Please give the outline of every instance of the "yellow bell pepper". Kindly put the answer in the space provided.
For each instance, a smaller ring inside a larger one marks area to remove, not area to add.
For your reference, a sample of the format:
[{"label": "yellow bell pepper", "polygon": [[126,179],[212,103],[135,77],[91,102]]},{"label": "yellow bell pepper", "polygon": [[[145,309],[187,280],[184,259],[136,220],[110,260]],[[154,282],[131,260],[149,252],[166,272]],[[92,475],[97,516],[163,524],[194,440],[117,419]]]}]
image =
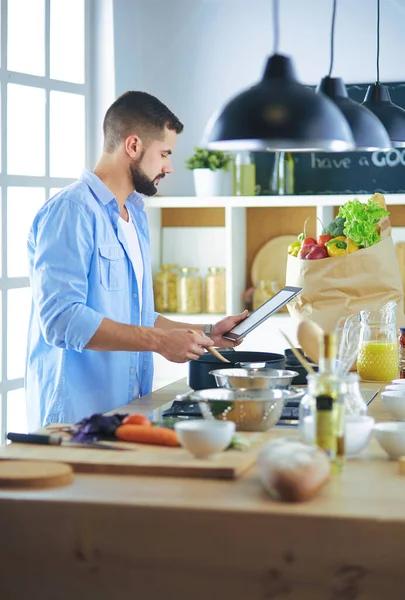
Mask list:
[{"label": "yellow bell pepper", "polygon": [[336,257],[345,255],[354,252],[360,248],[350,239],[343,236],[338,236],[333,238],[326,243],[326,247],[329,257]]},{"label": "yellow bell pepper", "polygon": [[301,247],[301,241],[298,240],[293,242],[288,246],[288,254],[297,257],[299,251]]},{"label": "yellow bell pepper", "polygon": [[346,238],[346,241],[348,245],[348,252],[349,254],[358,250],[359,250],[359,246],[353,242],[354,241],[349,238]]}]

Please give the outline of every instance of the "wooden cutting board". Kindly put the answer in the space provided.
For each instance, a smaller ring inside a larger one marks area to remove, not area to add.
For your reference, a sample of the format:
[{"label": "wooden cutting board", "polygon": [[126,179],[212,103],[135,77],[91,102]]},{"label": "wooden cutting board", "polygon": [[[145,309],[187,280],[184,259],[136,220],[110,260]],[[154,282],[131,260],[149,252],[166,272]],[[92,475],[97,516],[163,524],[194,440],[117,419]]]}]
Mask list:
[{"label": "wooden cutting board", "polygon": [[209,459],[196,459],[183,448],[164,447],[141,444],[128,444],[117,441],[117,445],[134,448],[130,451],[122,451],[91,449],[76,447],[61,447],[14,443],[0,447],[0,459],[13,459],[62,462],[71,465],[75,472],[86,473],[101,473],[127,475],[134,475],[139,474],[146,475],[230,479],[237,478],[255,463],[259,449],[264,443],[270,439],[269,433],[247,433],[243,435],[251,440],[251,446],[248,451],[229,450]]},{"label": "wooden cutting board", "polygon": [[297,236],[285,235],[273,238],[266,242],[258,251],[253,260],[251,268],[251,276],[252,284],[256,287],[260,280],[271,281],[277,282],[280,289],[285,286],[286,278],[286,271],[288,252],[288,247],[292,242],[297,241]]}]

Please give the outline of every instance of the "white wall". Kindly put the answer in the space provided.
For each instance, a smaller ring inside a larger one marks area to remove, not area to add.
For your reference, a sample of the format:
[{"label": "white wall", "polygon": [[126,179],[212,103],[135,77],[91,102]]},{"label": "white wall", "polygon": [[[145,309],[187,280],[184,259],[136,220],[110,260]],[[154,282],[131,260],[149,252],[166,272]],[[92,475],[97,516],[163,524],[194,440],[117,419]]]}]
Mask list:
[{"label": "white wall", "polygon": [[[161,184],[160,193],[170,195],[193,195],[192,175],[183,166],[185,159],[200,140],[207,120],[215,109],[241,90],[257,81],[260,77],[267,57],[273,51],[272,17],[272,0],[114,0],[114,44],[117,94],[127,89],[142,89],[157,96],[170,107],[185,125],[185,131],[179,137],[174,158],[175,173]],[[280,0],[280,17],[281,23],[280,52],[293,56],[301,82],[316,84],[327,72],[329,64],[329,43],[332,0]],[[346,83],[359,82],[371,82],[375,81],[376,29],[376,0],[339,0],[337,13],[334,76],[342,76]],[[403,60],[405,53],[405,0],[381,0],[381,43],[380,72],[382,81],[405,81],[405,70]]]}]

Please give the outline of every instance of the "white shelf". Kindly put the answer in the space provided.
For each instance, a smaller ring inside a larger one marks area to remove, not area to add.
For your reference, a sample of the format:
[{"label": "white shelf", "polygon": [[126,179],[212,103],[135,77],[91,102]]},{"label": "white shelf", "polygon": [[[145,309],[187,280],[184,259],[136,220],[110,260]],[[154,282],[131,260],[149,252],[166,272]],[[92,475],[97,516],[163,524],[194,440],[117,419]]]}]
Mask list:
[{"label": "white shelf", "polygon": [[[355,197],[362,201],[367,201],[371,194],[350,195],[314,195],[282,196],[224,197],[158,197],[148,198],[145,204],[150,228],[152,269],[154,273],[158,272],[162,263],[167,262],[162,247],[161,208],[202,208],[223,207],[225,211],[225,225],[223,229],[223,246],[225,250],[217,248],[215,243],[210,240],[221,260],[221,265],[226,266],[226,281],[227,297],[226,314],[237,314],[243,310],[242,295],[245,290],[246,274],[246,208],[273,208],[316,207],[317,225],[317,235],[321,232],[322,224],[330,222],[333,218],[333,207],[341,205]],[[190,248],[189,243],[181,244],[181,232],[179,228],[178,237],[175,242],[178,255],[184,253],[184,259],[180,262],[186,266],[190,258]],[[385,199],[388,207],[396,205],[405,205],[405,194],[386,194]],[[208,247],[204,236],[204,242],[196,235],[193,244],[197,247],[205,243],[204,247]],[[213,315],[202,316],[200,322],[213,322]],[[398,232],[396,241],[405,241],[402,230]],[[184,317],[185,323],[189,319],[188,315]],[[179,315],[173,316],[167,318],[179,318]]]},{"label": "white shelf", "polygon": [[[171,197],[157,196],[147,199],[146,204],[148,208],[200,208],[221,207],[236,208],[273,207],[324,206],[332,207],[341,205],[355,197],[362,201],[367,201],[371,194],[350,194],[348,195],[302,195],[280,196],[246,196],[242,197],[230,196],[206,197]],[[405,194],[386,194],[385,198],[387,205],[405,205]]]}]

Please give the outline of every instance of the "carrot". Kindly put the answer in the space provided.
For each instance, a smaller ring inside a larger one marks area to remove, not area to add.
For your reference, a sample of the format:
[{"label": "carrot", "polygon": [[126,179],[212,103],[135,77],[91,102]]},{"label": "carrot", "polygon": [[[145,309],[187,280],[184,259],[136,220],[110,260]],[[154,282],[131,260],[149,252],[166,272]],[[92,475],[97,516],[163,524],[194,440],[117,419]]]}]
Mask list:
[{"label": "carrot", "polygon": [[129,424],[136,425],[151,426],[151,422],[146,416],[139,414],[130,414],[132,415],[128,415],[122,420],[122,425]]},{"label": "carrot", "polygon": [[118,427],[115,431],[115,436],[121,440],[130,442],[152,444],[158,445],[175,446],[179,445],[178,439],[175,431],[164,427],[152,427],[149,425],[138,425],[126,424]]}]

